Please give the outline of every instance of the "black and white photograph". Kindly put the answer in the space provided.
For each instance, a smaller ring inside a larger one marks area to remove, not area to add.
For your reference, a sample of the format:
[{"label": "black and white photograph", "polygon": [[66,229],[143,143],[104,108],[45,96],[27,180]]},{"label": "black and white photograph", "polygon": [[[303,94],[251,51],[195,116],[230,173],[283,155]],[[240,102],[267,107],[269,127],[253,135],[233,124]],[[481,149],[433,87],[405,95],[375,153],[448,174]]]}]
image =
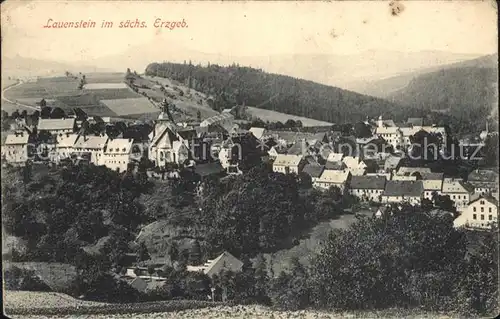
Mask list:
[{"label": "black and white photograph", "polygon": [[500,314],[500,281],[498,87],[498,9],[496,1],[436,1],[414,0],[335,1],[116,1],[8,0],[1,3],[1,150],[2,302],[4,315],[10,318],[43,319],[271,318],[276,319],[406,318],[417,319],[493,318]]}]

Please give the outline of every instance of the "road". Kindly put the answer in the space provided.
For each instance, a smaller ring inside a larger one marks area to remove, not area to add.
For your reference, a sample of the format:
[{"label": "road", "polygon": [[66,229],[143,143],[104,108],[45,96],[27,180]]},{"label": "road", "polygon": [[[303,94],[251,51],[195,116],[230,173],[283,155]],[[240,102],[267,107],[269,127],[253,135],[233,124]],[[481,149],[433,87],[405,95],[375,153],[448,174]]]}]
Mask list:
[{"label": "road", "polygon": [[36,107],[29,105],[23,104],[16,101],[13,101],[5,97],[5,92],[6,92],[12,88],[20,85],[24,82],[20,81],[19,82],[13,85],[6,87],[8,88],[3,89],[1,95],[1,99],[12,104],[14,104],[18,106],[24,107],[35,110],[36,111],[40,111],[41,109],[40,107]]}]

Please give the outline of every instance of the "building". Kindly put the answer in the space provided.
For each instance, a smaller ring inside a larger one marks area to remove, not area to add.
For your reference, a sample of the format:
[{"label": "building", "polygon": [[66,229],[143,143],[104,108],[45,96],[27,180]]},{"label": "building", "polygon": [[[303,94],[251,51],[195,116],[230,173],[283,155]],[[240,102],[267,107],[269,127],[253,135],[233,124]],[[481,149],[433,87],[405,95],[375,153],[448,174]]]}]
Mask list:
[{"label": "building", "polygon": [[492,170],[478,169],[473,171],[468,175],[467,182],[474,187],[474,191],[476,194],[483,195],[490,194],[494,193],[498,191],[499,179],[499,174]]},{"label": "building", "polygon": [[352,176],[350,183],[350,193],[355,196],[359,197],[362,200],[368,201],[372,201],[381,202],[381,196],[384,191],[386,182],[386,178],[381,176]]},{"label": "building", "polygon": [[69,138],[72,133],[75,132],[76,126],[76,118],[65,118],[63,119],[39,119],[38,123],[37,128],[38,133],[44,132],[48,132],[54,137],[55,137],[58,143],[62,142],[65,138]]},{"label": "building", "polygon": [[234,124],[234,117],[231,113],[227,112],[225,112],[220,114],[206,119],[200,123],[200,127],[206,127],[214,125],[218,125],[226,128],[227,127],[232,127]]},{"label": "building", "polygon": [[273,163],[273,171],[275,172],[287,174],[294,173],[298,175],[302,170],[305,165],[304,157],[302,155],[298,155],[278,154],[275,159]]},{"label": "building", "polygon": [[455,227],[488,228],[492,228],[492,224],[498,224],[498,201],[494,198],[490,196],[480,196],[480,197],[470,202],[465,209],[457,219],[455,219],[454,224]]},{"label": "building", "polygon": [[180,164],[185,162],[189,157],[189,149],[177,134],[174,126],[170,124],[171,125],[159,125],[155,126],[155,134],[149,146],[149,151],[148,155],[150,160],[154,162],[156,166],[163,167],[168,163],[173,163]]},{"label": "building", "polygon": [[422,199],[424,190],[423,186],[422,181],[395,181],[391,180],[386,182],[385,189],[382,195],[382,203],[401,203],[405,202],[414,205],[420,204]]},{"label": "building", "polygon": [[384,171],[388,173],[390,173],[399,169],[402,158],[400,157],[392,156],[390,156],[386,158],[384,164]]},{"label": "building", "polygon": [[435,193],[440,194],[442,189],[443,182],[443,178],[444,174],[442,173],[426,173],[422,174],[422,181],[424,188],[424,198],[429,199],[427,200],[432,200],[433,194]]},{"label": "building", "polygon": [[367,164],[366,166],[365,162],[358,157],[347,156],[342,159],[342,162],[345,164],[347,171],[348,169],[353,176],[357,176],[364,175],[367,169]]},{"label": "building", "polygon": [[312,183],[314,184],[321,175],[323,173],[324,167],[324,166],[316,164],[306,164],[304,167],[302,172],[310,176],[311,178]]},{"label": "building", "polygon": [[350,172],[346,170],[327,170],[325,169],[322,173],[320,177],[315,180],[314,187],[326,190],[333,186],[340,188],[341,191],[344,192],[351,176]]},{"label": "building", "polygon": [[399,128],[394,125],[394,122],[389,123],[383,120],[381,115],[377,122],[377,127],[375,130],[375,134],[382,138],[395,149],[401,146],[403,142],[403,134]]},{"label": "building", "polygon": [[74,146],[76,142],[80,136],[79,134],[69,134],[69,136],[68,137],[63,139],[57,143],[55,147],[56,153],[56,157],[55,161],[58,162],[64,159],[71,158],[71,156],[74,151]]},{"label": "building", "polygon": [[259,140],[263,138],[265,131],[265,129],[263,128],[256,127],[252,127],[248,130]]},{"label": "building", "polygon": [[457,211],[463,211],[471,200],[471,196],[474,192],[474,188],[469,184],[464,182],[460,179],[448,178],[444,178],[442,187],[441,194],[445,196],[449,196],[450,198],[455,204]]},{"label": "building", "polygon": [[19,131],[7,135],[6,139],[1,151],[2,155],[2,159],[11,164],[16,165],[23,165],[27,161],[29,157],[28,148],[29,136],[28,132],[23,131]]},{"label": "building", "polygon": [[104,165],[104,150],[108,141],[108,136],[88,136],[84,135],[78,138],[73,147],[75,153],[81,158],[86,154],[90,155],[89,159],[90,163],[97,165]]},{"label": "building", "polygon": [[416,176],[420,178],[421,177],[425,174],[427,174],[431,173],[431,169],[430,168],[422,167],[400,167],[397,171],[396,175]]},{"label": "building", "polygon": [[123,172],[127,171],[129,163],[131,162],[131,154],[133,142],[133,139],[115,138],[117,139],[110,139],[108,142],[104,152],[103,160],[102,164],[108,168],[117,172]]},{"label": "building", "polygon": [[208,260],[204,265],[200,266],[187,266],[187,271],[194,272],[202,272],[206,275],[211,278],[215,275],[218,275],[222,270],[229,271],[236,273],[237,272],[241,272],[243,266],[243,262],[238,259],[229,253],[230,252],[225,251],[220,255],[216,258],[212,260]]}]

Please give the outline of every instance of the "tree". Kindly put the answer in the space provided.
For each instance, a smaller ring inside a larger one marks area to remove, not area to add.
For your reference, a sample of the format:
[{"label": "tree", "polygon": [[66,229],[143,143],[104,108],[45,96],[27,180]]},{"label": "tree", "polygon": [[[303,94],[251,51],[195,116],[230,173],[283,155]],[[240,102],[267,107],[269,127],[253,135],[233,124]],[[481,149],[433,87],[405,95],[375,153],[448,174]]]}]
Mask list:
[{"label": "tree", "polygon": [[362,122],[359,122],[354,124],[354,134],[356,138],[367,138],[372,136],[372,134],[370,126]]},{"label": "tree", "polygon": [[45,99],[43,98],[42,98],[39,104],[40,104],[40,107],[43,108],[47,106],[47,103]]},{"label": "tree", "polygon": [[200,123],[201,121],[201,113],[198,109],[197,114],[197,119]]},{"label": "tree", "polygon": [[45,106],[46,107],[42,107],[41,110],[40,115],[42,119],[49,119],[51,115],[52,109],[53,108],[49,107]]},{"label": "tree", "polygon": [[189,252],[189,264],[192,265],[198,265],[202,263],[201,258],[201,250],[199,242],[196,239],[193,243]]},{"label": "tree", "polygon": [[179,258],[179,252],[177,244],[174,240],[169,246],[168,251],[169,252],[167,252],[169,256],[171,261],[173,262],[178,260]]},{"label": "tree", "polygon": [[12,119],[16,119],[20,118],[20,115],[19,110],[14,110],[16,111],[12,112],[11,117]]},{"label": "tree", "polygon": [[50,118],[54,119],[58,119],[65,118],[66,116],[65,112],[60,108],[59,107],[55,107],[51,112],[50,114]]}]

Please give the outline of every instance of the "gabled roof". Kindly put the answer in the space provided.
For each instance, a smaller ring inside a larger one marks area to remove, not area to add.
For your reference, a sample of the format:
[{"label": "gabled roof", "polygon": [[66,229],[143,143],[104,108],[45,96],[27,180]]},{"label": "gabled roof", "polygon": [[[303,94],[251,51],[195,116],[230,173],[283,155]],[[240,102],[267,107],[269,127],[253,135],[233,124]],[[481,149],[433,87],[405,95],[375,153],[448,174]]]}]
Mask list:
[{"label": "gabled roof", "polygon": [[423,185],[421,181],[396,181],[392,180],[387,182],[383,194],[385,196],[395,196],[416,197],[421,196],[424,190]]},{"label": "gabled roof", "polygon": [[338,153],[332,152],[328,154],[327,161],[332,162],[341,162],[344,156],[342,153]]},{"label": "gabled roof", "polygon": [[386,170],[390,170],[398,168],[399,164],[402,159],[401,157],[391,156],[390,156],[385,159],[384,168]]},{"label": "gabled roof", "polygon": [[342,160],[345,165],[350,169],[355,168],[366,168],[366,164],[358,157],[347,156],[342,159]]},{"label": "gabled roof", "polygon": [[422,178],[422,180],[443,180],[444,173],[437,173],[429,172],[425,171],[420,173]]},{"label": "gabled roof", "polygon": [[16,145],[27,144],[29,140],[29,134],[26,132],[15,132],[17,133],[12,133],[7,135],[5,142],[5,145]]},{"label": "gabled roof", "polygon": [[445,178],[443,181],[442,190],[443,193],[467,193],[472,194],[474,191],[474,187],[471,185],[458,179],[449,178]]},{"label": "gabled roof", "polygon": [[313,178],[319,178],[321,175],[324,169],[324,166],[311,164],[308,164],[304,166],[303,171],[305,173]]},{"label": "gabled roof", "polygon": [[330,170],[342,170],[346,168],[346,165],[342,162],[333,162],[327,161],[325,164],[325,169]]},{"label": "gabled roof", "polygon": [[394,127],[390,126],[392,127],[377,127],[376,130],[376,134],[394,134],[399,133],[401,132],[399,128],[398,127]]},{"label": "gabled roof", "polygon": [[207,126],[215,124],[221,123],[227,120],[233,120],[234,118],[234,116],[230,113],[225,112],[227,113],[222,113],[220,114],[206,119],[200,123],[200,126]]},{"label": "gabled roof", "polygon": [[205,263],[206,267],[204,271],[205,274],[210,274],[211,271],[218,263],[226,261],[223,259],[229,259],[234,267],[235,268],[240,268],[243,266],[243,262],[242,262],[235,257],[233,255],[226,251],[225,251],[215,259],[213,260],[208,260],[206,264]]},{"label": "gabled roof", "polygon": [[37,127],[38,131],[45,130],[70,130],[74,128],[76,118],[68,118],[66,119],[39,119],[39,121]]},{"label": "gabled roof", "polygon": [[299,141],[298,141],[287,150],[287,154],[294,155],[306,155],[308,150],[308,146],[309,146],[307,142],[303,140]]},{"label": "gabled roof", "polygon": [[416,172],[419,172],[422,176],[422,174],[426,174],[431,173],[431,169],[426,167],[400,167],[397,172],[398,175],[410,175]]},{"label": "gabled roof", "polygon": [[278,166],[298,166],[304,157],[300,155],[278,154],[276,157],[275,162],[274,160],[273,165]]},{"label": "gabled roof", "polygon": [[327,182],[341,184],[346,182],[349,177],[350,173],[348,171],[330,170],[324,170],[319,179],[320,182]]},{"label": "gabled roof", "polygon": [[169,135],[169,140],[172,141],[176,140],[178,139],[175,133],[176,133],[175,129],[170,125],[166,126],[165,126],[159,134],[155,136],[152,142],[151,141],[151,146],[156,146],[163,137],[167,134]]},{"label": "gabled roof", "polygon": [[249,130],[257,139],[261,139],[263,137],[265,130],[264,128],[255,127],[251,127]]},{"label": "gabled roof", "polygon": [[489,202],[490,203],[496,206],[498,206],[498,200],[491,196],[483,195],[475,199],[470,202],[469,201],[469,205],[480,200],[484,200]]},{"label": "gabled roof", "polygon": [[70,134],[70,135],[58,142],[56,146],[59,147],[73,147],[80,135],[78,134]]},{"label": "gabled roof", "polygon": [[106,151],[105,149],[105,154],[118,154],[116,155],[125,154],[129,154],[131,151],[132,146],[133,142],[133,139],[129,139],[117,138],[115,139],[110,139],[107,144]]},{"label": "gabled roof", "polygon": [[479,169],[471,172],[468,176],[468,182],[489,182],[496,183],[499,175],[494,170]]},{"label": "gabled roof", "polygon": [[352,189],[381,189],[383,190],[385,188],[386,178],[382,176],[353,176],[350,182],[350,185]]},{"label": "gabled roof", "polygon": [[76,148],[101,149],[105,149],[104,148],[108,140],[108,136],[83,136],[77,140],[74,146]]}]

